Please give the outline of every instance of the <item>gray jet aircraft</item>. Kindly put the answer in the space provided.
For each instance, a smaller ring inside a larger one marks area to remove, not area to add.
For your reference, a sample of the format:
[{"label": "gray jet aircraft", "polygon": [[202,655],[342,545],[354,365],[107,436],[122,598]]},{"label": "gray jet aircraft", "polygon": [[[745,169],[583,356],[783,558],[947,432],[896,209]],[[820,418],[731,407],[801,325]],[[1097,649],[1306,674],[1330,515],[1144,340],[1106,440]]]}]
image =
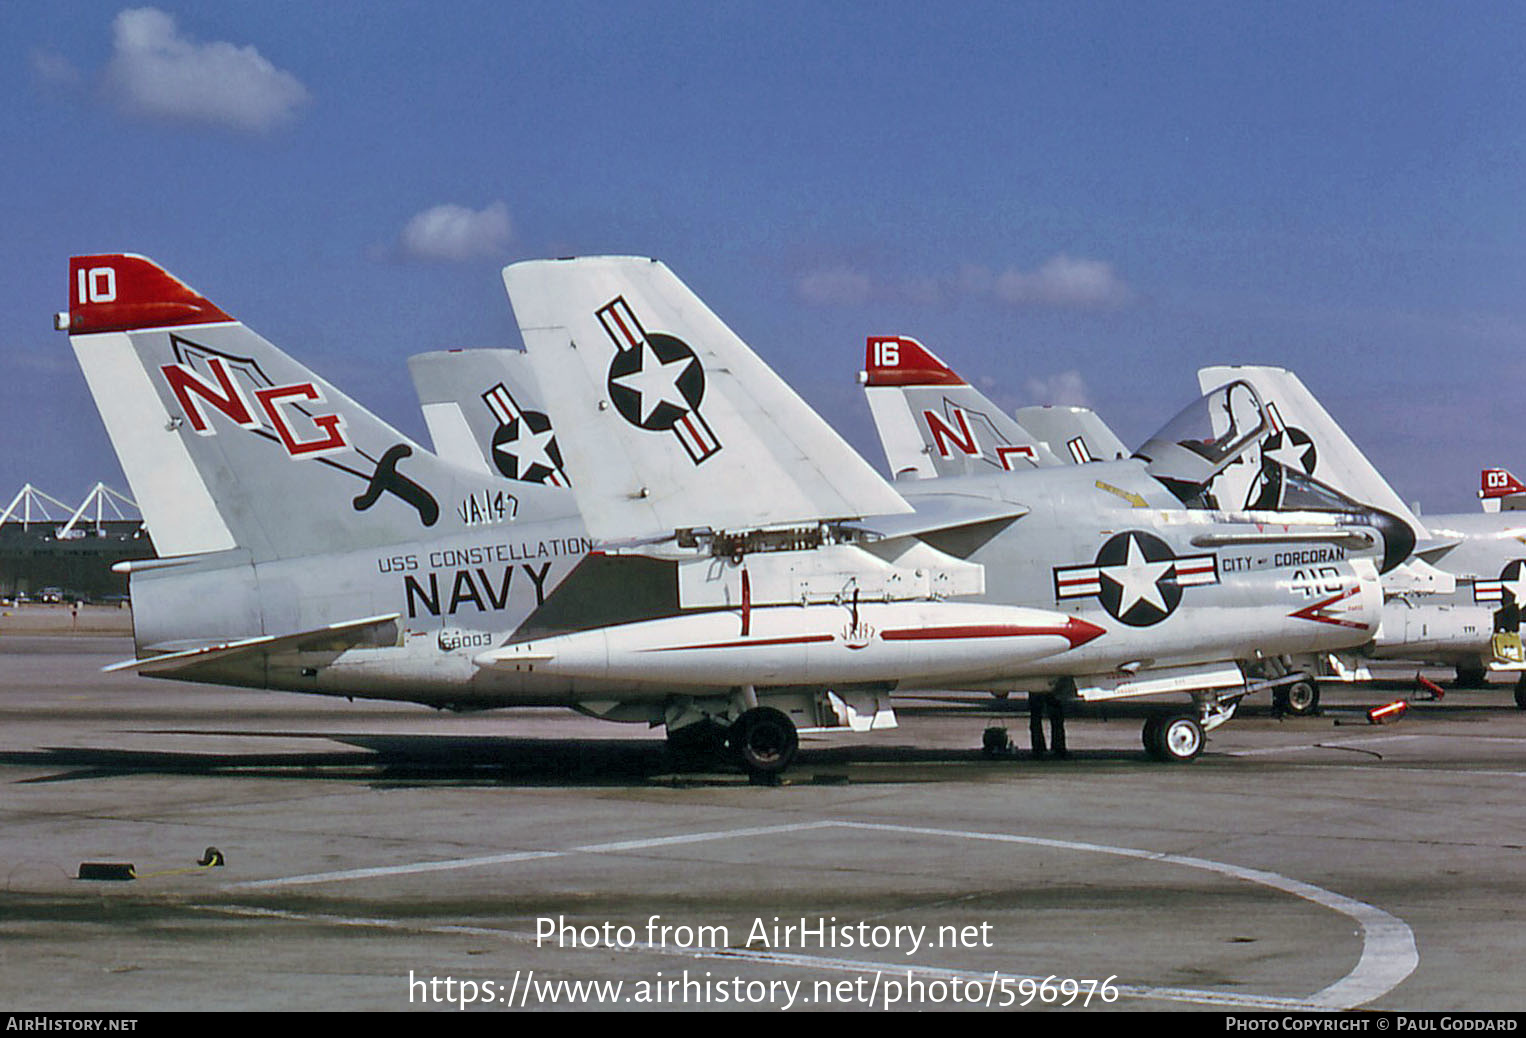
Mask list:
[{"label": "gray jet aircraft", "polygon": [[[1163,759],[1189,759],[1201,749],[1204,729],[1223,722],[1247,692],[1298,681],[1282,664],[1291,655],[1370,641],[1380,600],[1377,562],[1406,557],[1414,539],[1402,522],[1348,500],[1334,508],[1273,515],[1186,507],[1165,479],[1135,460],[1058,467],[1051,451],[1013,452],[997,475],[880,482],[689,289],[655,260],[614,257],[517,264],[504,277],[579,508],[607,557],[677,566],[681,607],[671,615],[559,637],[522,639],[478,657],[483,666],[548,670],[571,675],[661,675],[698,696],[721,678],[735,682],[742,701],[777,669],[808,664],[817,643],[864,653],[860,677],[886,673],[868,666],[881,642],[914,639],[965,642],[965,673],[902,661],[885,687],[1031,691],[1092,701],[1188,693],[1193,712],[1156,714],[1145,727],[1145,745]],[[885,556],[909,541],[933,553],[926,558],[975,566],[980,579],[959,590],[886,580],[863,565],[865,556]],[[1001,609],[1039,609],[1079,634],[1069,649],[1021,659]],[[910,594],[948,615],[947,627],[931,620],[914,636],[893,624],[894,608]],[[1259,425],[1201,435],[1195,457],[1228,457]],[[829,604],[845,622],[835,631],[806,618],[816,603]],[[782,626],[762,640],[747,619],[767,606]],[[955,622],[951,596],[992,612]],[[724,643],[707,626],[728,615],[732,626]],[[818,462],[825,439],[833,442],[830,466]]]}]

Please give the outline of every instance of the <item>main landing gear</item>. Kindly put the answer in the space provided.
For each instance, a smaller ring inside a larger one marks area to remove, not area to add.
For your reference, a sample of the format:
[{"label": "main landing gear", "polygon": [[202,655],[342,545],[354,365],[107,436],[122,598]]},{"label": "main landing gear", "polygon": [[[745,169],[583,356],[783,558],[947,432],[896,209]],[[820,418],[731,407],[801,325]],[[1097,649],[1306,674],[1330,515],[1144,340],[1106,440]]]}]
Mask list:
[{"label": "main landing gear", "polygon": [[1314,716],[1318,711],[1320,699],[1319,686],[1313,678],[1305,673],[1297,682],[1277,688],[1273,692],[1273,703],[1276,714],[1297,717]]},{"label": "main landing gear", "polygon": [[792,720],[780,710],[765,705],[748,709],[732,725],[727,734],[727,748],[735,761],[752,777],[771,777],[783,772],[792,762],[798,750],[798,733]]},{"label": "main landing gear", "polygon": [[1186,762],[1194,759],[1202,753],[1206,739],[1203,725],[1193,716],[1186,714],[1175,715],[1163,714],[1153,714],[1144,724],[1142,735],[1143,746],[1153,759],[1165,762]]},{"label": "main landing gear", "polygon": [[755,781],[773,780],[790,766],[798,751],[799,739],[795,724],[783,711],[766,705],[746,709],[730,726],[708,720],[669,730],[668,741],[670,750],[681,766],[702,767],[720,760],[740,767]]}]

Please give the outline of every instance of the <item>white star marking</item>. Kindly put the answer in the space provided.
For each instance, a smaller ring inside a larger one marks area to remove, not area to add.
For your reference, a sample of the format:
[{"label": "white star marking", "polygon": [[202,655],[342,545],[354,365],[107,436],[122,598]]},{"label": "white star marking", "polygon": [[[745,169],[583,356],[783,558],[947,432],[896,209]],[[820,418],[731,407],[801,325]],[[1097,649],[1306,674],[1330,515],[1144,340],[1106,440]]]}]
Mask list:
[{"label": "white star marking", "polygon": [[1119,616],[1126,614],[1137,602],[1144,601],[1164,612],[1169,611],[1157,583],[1173,565],[1173,560],[1150,562],[1145,559],[1137,537],[1130,536],[1127,560],[1123,565],[1100,567],[1100,575],[1119,586],[1121,594],[1117,612]]},{"label": "white star marking", "polygon": [[1310,444],[1302,444],[1294,442],[1290,436],[1284,435],[1283,444],[1277,448],[1267,453],[1272,459],[1287,468],[1301,471],[1305,470],[1305,455],[1310,448]]},{"label": "white star marking", "polygon": [[498,444],[495,449],[498,453],[516,458],[518,474],[523,478],[531,466],[539,464],[554,472],[558,467],[547,451],[548,446],[554,435],[554,430],[548,427],[545,431],[540,433],[530,432],[527,423],[521,418],[520,427],[520,434],[517,439]]},{"label": "white star marking", "polygon": [[1519,606],[1526,607],[1526,567],[1522,567],[1524,571],[1513,580],[1501,580],[1501,588],[1511,596],[1514,603]]},{"label": "white star marking", "polygon": [[689,405],[677,385],[678,380],[697,359],[691,355],[663,363],[644,341],[640,347],[640,368],[635,372],[615,378],[614,382],[637,392],[641,399],[641,423],[645,423],[662,403],[669,403],[684,412],[690,411]]}]

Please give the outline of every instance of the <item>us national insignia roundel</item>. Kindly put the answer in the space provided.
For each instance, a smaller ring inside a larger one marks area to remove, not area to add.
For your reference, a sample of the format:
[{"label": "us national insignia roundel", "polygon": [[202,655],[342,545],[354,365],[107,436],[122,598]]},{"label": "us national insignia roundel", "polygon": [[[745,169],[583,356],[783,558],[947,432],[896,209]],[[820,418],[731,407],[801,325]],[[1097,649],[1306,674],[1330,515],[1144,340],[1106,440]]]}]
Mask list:
[{"label": "us national insignia roundel", "polygon": [[1096,596],[1107,613],[1124,624],[1139,627],[1154,625],[1170,616],[1180,603],[1184,587],[1219,583],[1217,556],[1212,553],[1178,557],[1164,540],[1145,531],[1128,531],[1111,536],[1099,549],[1094,565],[1055,568],[1054,573],[1057,600]]},{"label": "us national insignia roundel", "polygon": [[1513,631],[1519,628],[1521,620],[1521,609],[1526,603],[1526,560],[1517,559],[1506,564],[1499,578],[1494,580],[1477,580],[1474,585],[1474,599],[1476,604],[1491,606],[1494,610],[1494,627],[1496,631]]},{"label": "us national insignia roundel", "polygon": [[570,485],[563,468],[564,463],[549,417],[541,412],[522,409],[504,383],[500,382],[482,394],[482,399],[498,423],[490,442],[490,456],[495,468],[508,479],[566,487]]},{"label": "us national insignia roundel", "polygon": [[607,386],[611,402],[626,421],[643,430],[672,432],[696,466],[722,449],[720,442],[700,411],[705,391],[704,367],[687,343],[666,333],[647,332],[622,295],[599,309],[596,314],[616,350],[608,369]]},{"label": "us national insignia roundel", "polygon": [[496,467],[505,478],[564,486],[561,474],[563,463],[560,450],[553,435],[549,418],[541,412],[526,411],[506,424],[499,426],[492,439],[492,457]]}]

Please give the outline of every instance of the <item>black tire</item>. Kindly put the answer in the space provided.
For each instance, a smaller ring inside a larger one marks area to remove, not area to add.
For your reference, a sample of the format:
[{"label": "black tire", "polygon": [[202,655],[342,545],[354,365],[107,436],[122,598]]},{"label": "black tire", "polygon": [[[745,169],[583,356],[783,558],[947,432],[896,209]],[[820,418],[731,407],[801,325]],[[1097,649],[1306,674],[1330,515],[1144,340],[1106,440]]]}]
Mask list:
[{"label": "black tire", "polygon": [[1165,762],[1185,762],[1193,760],[1202,752],[1206,739],[1202,726],[1194,717],[1185,714],[1161,718],[1155,728],[1153,744],[1150,748],[1151,755],[1156,759]]},{"label": "black tire", "polygon": [[1319,712],[1320,690],[1316,681],[1304,675],[1298,682],[1274,690],[1274,708],[1278,713],[1297,717],[1313,716]]},{"label": "black tire", "polygon": [[1142,730],[1142,741],[1144,749],[1154,757],[1156,748],[1159,737],[1159,727],[1165,718],[1162,714],[1152,713],[1146,718]]},{"label": "black tire", "polygon": [[1523,674],[1518,680],[1515,686],[1514,693],[1515,702],[1518,709],[1526,710],[1526,674]]},{"label": "black tire", "polygon": [[1476,663],[1461,664],[1456,667],[1456,676],[1453,684],[1455,688],[1464,689],[1481,689],[1487,687],[1487,668]]},{"label": "black tire", "polygon": [[728,731],[727,745],[737,763],[751,775],[775,775],[784,771],[792,762],[798,749],[798,733],[794,724],[786,714],[772,707],[757,707],[743,713]]}]

